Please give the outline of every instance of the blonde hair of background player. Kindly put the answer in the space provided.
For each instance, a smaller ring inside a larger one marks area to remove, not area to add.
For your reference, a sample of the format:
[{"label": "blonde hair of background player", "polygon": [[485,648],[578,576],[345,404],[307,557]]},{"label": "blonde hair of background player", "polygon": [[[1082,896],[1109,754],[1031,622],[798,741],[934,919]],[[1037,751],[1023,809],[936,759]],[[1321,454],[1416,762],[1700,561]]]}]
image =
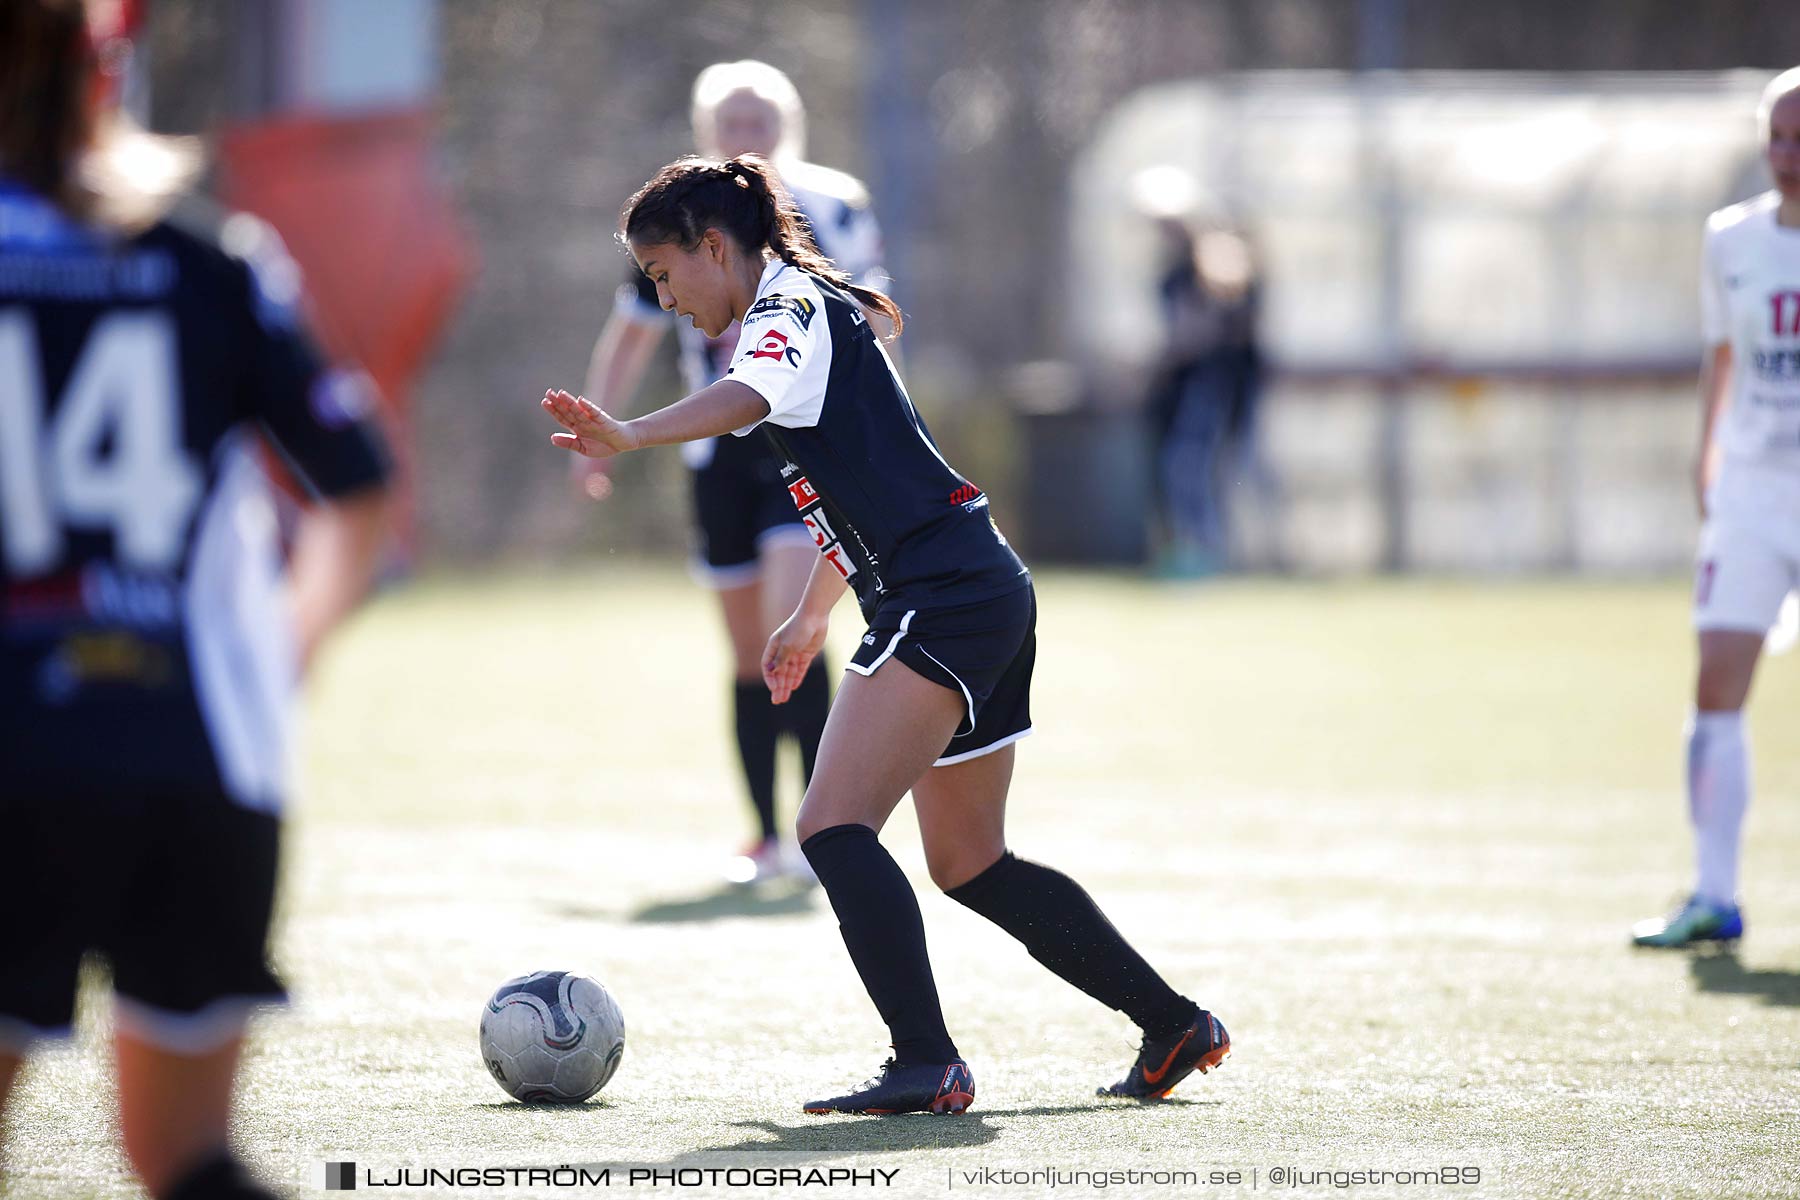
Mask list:
[{"label": "blonde hair of background player", "polygon": [[[692,91],[691,118],[696,148],[702,156],[725,159],[748,153],[758,154],[774,163],[778,170],[787,163],[804,159],[806,144],[805,112],[799,94],[786,73],[757,59],[713,64],[699,72]],[[747,102],[756,100],[773,111],[774,127],[768,134],[755,126],[754,106]]]},{"label": "blonde hair of background player", "polygon": [[1770,135],[1770,119],[1775,104],[1783,98],[1800,90],[1800,67],[1793,67],[1779,74],[1767,84],[1760,98],[1757,113],[1759,138],[1766,142]]}]

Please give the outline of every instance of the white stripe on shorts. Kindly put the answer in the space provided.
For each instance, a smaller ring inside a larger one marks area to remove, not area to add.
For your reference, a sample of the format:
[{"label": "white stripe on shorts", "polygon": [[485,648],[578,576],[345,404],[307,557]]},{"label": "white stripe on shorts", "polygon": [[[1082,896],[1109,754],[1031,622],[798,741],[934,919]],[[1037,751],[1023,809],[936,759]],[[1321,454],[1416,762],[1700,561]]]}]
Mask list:
[{"label": "white stripe on shorts", "polygon": [[813,536],[801,523],[786,523],[769,527],[758,534],[756,540],[759,551],[769,546],[790,545],[816,550],[818,548]]},{"label": "white stripe on shorts", "polygon": [[956,674],[921,645],[920,652],[924,654],[955,680],[965,699],[965,708],[967,713],[968,729],[954,734],[952,738],[966,736],[975,732],[976,716],[974,711],[972,696],[967,687]]},{"label": "white stripe on shorts", "polygon": [[260,1008],[284,1006],[285,1001],[278,997],[225,996],[213,1001],[196,1012],[185,1013],[159,1008],[120,994],[115,997],[116,1026],[121,1032],[175,1054],[197,1056],[211,1053],[242,1034],[253,1011]]},{"label": "white stripe on shorts", "polygon": [[760,564],[756,560],[724,567],[714,566],[697,557],[689,560],[690,576],[702,586],[715,591],[729,590],[748,586],[757,582],[760,572]]},{"label": "white stripe on shorts", "polygon": [[934,762],[933,766],[947,766],[971,760],[993,753],[1026,737],[1033,733],[1033,727],[1029,727],[980,748],[974,750],[939,758]]},{"label": "white stripe on shorts", "polygon": [[908,610],[902,617],[897,631],[882,654],[866,668],[858,665],[853,660],[846,663],[846,668],[866,677],[870,675],[893,655],[898,645],[908,630],[911,620],[916,614],[916,610]]},{"label": "white stripe on shorts", "polygon": [[66,1040],[73,1034],[72,1026],[42,1027],[18,1018],[0,1015],[0,1053],[18,1057],[24,1056],[37,1040]]}]

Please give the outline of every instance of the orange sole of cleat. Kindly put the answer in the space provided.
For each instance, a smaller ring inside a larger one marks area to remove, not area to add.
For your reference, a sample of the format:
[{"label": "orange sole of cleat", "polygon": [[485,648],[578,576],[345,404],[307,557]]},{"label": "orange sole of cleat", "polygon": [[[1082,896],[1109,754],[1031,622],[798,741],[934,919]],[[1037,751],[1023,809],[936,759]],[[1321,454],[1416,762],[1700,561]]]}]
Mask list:
[{"label": "orange sole of cleat", "polygon": [[962,1115],[974,1101],[973,1094],[954,1092],[940,1097],[933,1101],[930,1111],[935,1114],[944,1115]]}]

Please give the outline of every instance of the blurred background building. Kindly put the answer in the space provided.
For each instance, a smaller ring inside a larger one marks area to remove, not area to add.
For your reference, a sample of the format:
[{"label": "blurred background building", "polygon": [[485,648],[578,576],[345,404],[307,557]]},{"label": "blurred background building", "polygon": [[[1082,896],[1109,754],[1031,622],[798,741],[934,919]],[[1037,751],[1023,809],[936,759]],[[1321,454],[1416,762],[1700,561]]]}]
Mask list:
[{"label": "blurred background building", "polygon": [[[1154,555],[1152,443],[1141,411],[1160,344],[1155,228],[1131,190],[1148,168],[1182,181],[1188,221],[1241,234],[1260,267],[1260,341],[1269,370],[1251,471],[1227,471],[1229,564],[1314,571],[1677,570],[1692,552],[1698,239],[1706,212],[1760,189],[1752,107],[1768,74],[1800,61],[1800,22],[1777,0],[1083,0],[729,0],[674,6],[652,0],[150,0],[145,13],[149,120],[155,129],[227,135],[221,187],[257,204],[230,166],[244,158],[244,126],[280,116],[425,120],[430,171],[455,218],[441,254],[367,262],[408,304],[451,321],[429,360],[407,371],[423,553],[436,562],[679,550],[686,495],[674,454],[630,456],[604,505],[577,502],[533,400],[550,384],[575,385],[624,267],[612,235],[620,202],[657,167],[689,147],[688,91],[698,69],[718,59],[762,58],[790,73],[808,103],[810,157],[867,179],[887,233],[910,388],[952,457],[993,493],[1001,521],[1036,558],[1133,564]],[[672,361],[657,376],[646,402],[676,397]],[[265,185],[298,159],[280,147],[260,167]],[[380,228],[389,243],[417,236],[419,221]]]}]

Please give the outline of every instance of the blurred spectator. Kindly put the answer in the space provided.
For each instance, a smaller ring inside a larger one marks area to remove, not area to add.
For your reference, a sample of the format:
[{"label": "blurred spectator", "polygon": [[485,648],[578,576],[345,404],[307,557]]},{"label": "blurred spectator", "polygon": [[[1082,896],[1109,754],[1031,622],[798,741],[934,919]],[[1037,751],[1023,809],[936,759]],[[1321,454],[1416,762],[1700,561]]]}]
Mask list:
[{"label": "blurred spectator", "polygon": [[1241,475],[1256,476],[1255,427],[1261,384],[1261,362],[1256,339],[1260,287],[1254,251],[1246,236],[1220,223],[1196,227],[1191,183],[1153,167],[1134,182],[1139,205],[1155,223],[1160,237],[1160,261],[1156,284],[1164,331],[1163,348],[1155,366],[1146,406],[1153,436],[1157,503],[1163,535],[1162,568],[1173,575],[1203,575],[1229,566],[1231,554],[1226,485]]}]

